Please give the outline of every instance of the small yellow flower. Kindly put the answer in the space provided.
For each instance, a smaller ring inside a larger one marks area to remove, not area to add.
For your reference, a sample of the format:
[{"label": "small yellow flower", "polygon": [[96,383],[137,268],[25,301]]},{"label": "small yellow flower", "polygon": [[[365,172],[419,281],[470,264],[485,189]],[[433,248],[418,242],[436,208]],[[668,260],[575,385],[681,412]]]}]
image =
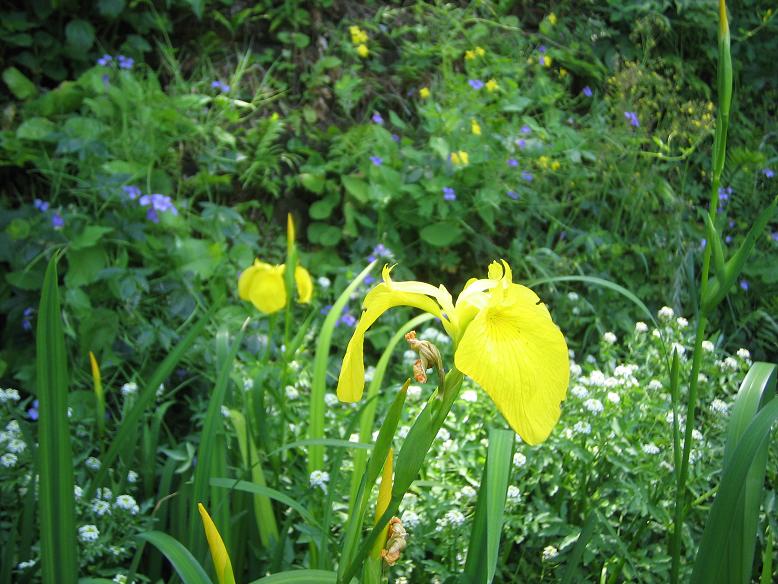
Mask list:
[{"label": "small yellow flower", "polygon": [[431,93],[428,87],[422,87],[419,91],[419,95],[421,99],[427,99],[429,98]]},{"label": "small yellow flower", "polygon": [[551,163],[551,170],[556,171],[560,168],[561,164],[557,161],[556,160]]},{"label": "small yellow flower", "polygon": [[564,78],[565,77],[568,75],[568,71],[564,68],[560,68],[559,72],[560,78]]},{"label": "small yellow flower", "polygon": [[356,45],[366,43],[368,40],[368,36],[366,32],[357,26],[350,26],[349,30],[351,37],[352,43]]},{"label": "small yellow flower", "polygon": [[473,119],[472,121],[471,119],[471,130],[472,134],[477,135],[481,135],[481,128],[477,120]]},{"label": "small yellow flower", "polygon": [[548,21],[552,26],[557,24],[557,16],[552,12],[547,16]]},{"label": "small yellow flower", "polygon": [[491,79],[486,82],[485,86],[488,92],[493,92],[499,89],[499,85],[496,81],[495,79]]},{"label": "small yellow flower", "polygon": [[544,60],[543,65],[548,68],[549,67],[551,67],[553,60],[551,56],[545,56],[543,62]]},{"label": "small yellow flower", "polygon": [[464,166],[469,164],[469,156],[467,152],[459,150],[461,151],[456,151],[451,153],[451,161],[453,165],[458,166]]},{"label": "small yellow flower", "polygon": [[545,156],[540,156],[538,160],[538,165],[543,169],[547,169],[549,165],[550,161],[549,157]]},{"label": "small yellow flower", "polygon": [[369,53],[369,50],[366,44],[359,44],[356,49],[357,53],[359,57],[364,58],[368,57]]},{"label": "small yellow flower", "polygon": [[473,60],[477,57],[474,50],[467,50],[465,53],[465,59],[468,60]]},{"label": "small yellow flower", "polygon": [[479,46],[478,45],[475,49],[475,54],[480,57],[484,56],[485,54],[485,49]]}]

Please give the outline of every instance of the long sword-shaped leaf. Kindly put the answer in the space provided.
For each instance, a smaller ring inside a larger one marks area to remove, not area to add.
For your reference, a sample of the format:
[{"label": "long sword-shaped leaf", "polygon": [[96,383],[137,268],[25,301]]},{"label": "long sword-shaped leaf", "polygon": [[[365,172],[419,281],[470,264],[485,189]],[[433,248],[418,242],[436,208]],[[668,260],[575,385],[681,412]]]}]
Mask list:
[{"label": "long sword-shaped leaf", "polygon": [[36,334],[36,375],[40,417],[38,423],[38,462],[40,475],[39,496],[40,535],[42,576],[44,584],[74,584],[77,578],[77,559],[74,490],[73,462],[67,413],[68,405],[68,376],[65,343],[61,319],[57,269],[57,257],[50,261],[45,275]]},{"label": "long sword-shaped leaf", "polygon": [[[359,274],[340,295],[325,319],[318,336],[315,353],[309,419],[309,439],[319,439],[324,437],[325,398],[327,368],[328,364],[332,334],[338,320],[351,295],[367,276],[377,262],[373,261]],[[324,465],[324,447],[315,444],[309,451],[308,458],[308,471],[321,470]]]},{"label": "long sword-shaped leaf", "polygon": [[336,581],[336,574],[330,571],[306,569],[304,570],[294,570],[271,575],[254,581],[249,584],[334,584]]},{"label": "long sword-shaped leaf", "polygon": [[170,562],[178,575],[185,584],[213,584],[202,567],[187,549],[176,539],[164,533],[156,531],[152,531],[139,534],[138,537],[154,545]]},{"label": "long sword-shaped leaf", "polygon": [[140,420],[147,407],[154,401],[157,389],[167,378],[195,341],[199,338],[208,322],[215,307],[212,307],[192,326],[184,337],[166,357],[149,378],[145,388],[139,394],[133,407],[124,419],[110,446],[101,461],[101,468],[85,494],[85,500],[89,500],[93,495],[97,487],[101,485],[127,439],[136,431]]}]

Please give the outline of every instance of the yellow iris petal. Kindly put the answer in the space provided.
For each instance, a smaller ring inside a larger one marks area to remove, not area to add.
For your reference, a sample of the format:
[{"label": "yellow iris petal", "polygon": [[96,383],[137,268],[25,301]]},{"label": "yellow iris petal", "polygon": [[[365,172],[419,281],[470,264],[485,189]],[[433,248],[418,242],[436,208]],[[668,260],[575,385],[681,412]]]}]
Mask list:
[{"label": "yellow iris petal", "polygon": [[340,400],[346,402],[357,402],[361,397],[364,390],[364,355],[363,351],[364,335],[372,324],[388,309],[399,306],[406,306],[415,307],[442,318],[442,314],[437,303],[423,293],[407,291],[400,291],[393,288],[395,284],[390,281],[389,285],[385,282],[379,284],[368,293],[364,301],[362,314],[346,350],[338,380],[337,395]]},{"label": "yellow iris petal", "polygon": [[295,281],[298,293],[298,299],[300,303],[307,304],[311,301],[313,293],[313,282],[310,273],[303,267],[297,264],[295,271]]},{"label": "yellow iris petal", "polygon": [[269,314],[279,311],[286,305],[286,292],[283,277],[283,266],[275,266],[257,261],[240,275],[238,285],[239,298],[252,302],[257,309],[264,313]]},{"label": "yellow iris petal", "polygon": [[235,579],[229,556],[223,541],[216,527],[211,518],[202,504],[198,502],[198,508],[203,524],[219,584],[235,584]]},{"label": "yellow iris petal", "polygon": [[[455,366],[476,381],[490,396],[513,429],[529,444],[538,444],[547,438],[560,416],[560,404],[565,397],[569,379],[569,358],[566,343],[560,330],[553,322],[547,309],[530,289],[510,282],[509,278],[503,278],[498,286],[492,292],[488,305],[477,313],[463,334],[455,354]],[[498,266],[490,267],[490,277],[498,274]]]}]

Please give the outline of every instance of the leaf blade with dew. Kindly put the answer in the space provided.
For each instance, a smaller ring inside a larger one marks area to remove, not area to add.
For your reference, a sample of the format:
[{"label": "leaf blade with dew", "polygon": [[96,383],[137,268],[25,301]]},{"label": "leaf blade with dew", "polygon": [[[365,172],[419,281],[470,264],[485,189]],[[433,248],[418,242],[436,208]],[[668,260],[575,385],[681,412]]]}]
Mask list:
[{"label": "leaf blade with dew", "polygon": [[725,551],[731,528],[737,517],[737,504],[747,486],[747,477],[756,456],[765,443],[769,442],[773,423],[778,419],[778,399],[772,399],[755,416],[741,437],[729,463],[723,470],[718,493],[709,513],[704,532],[698,550],[690,583],[696,584],[707,584],[718,581],[725,559]]},{"label": "leaf blade with dew", "polygon": [[65,341],[61,318],[57,269],[58,259],[55,255],[50,261],[46,270],[42,290],[36,334],[36,375],[39,404],[38,441],[40,536],[42,579],[45,584],[74,584],[78,575],[76,538],[73,461],[68,419],[68,377]]},{"label": "leaf blade with dew", "polygon": [[147,384],[143,391],[138,394],[134,406],[124,417],[120,427],[107,451],[102,457],[100,469],[84,495],[86,500],[90,499],[98,486],[100,486],[127,439],[134,433],[144,412],[148,406],[155,398],[157,389],[172,372],[175,367],[190,347],[200,336],[214,311],[213,306],[192,326],[184,337],[164,359],[151,375]]},{"label": "leaf blade with dew", "polygon": [[[365,442],[370,438],[378,405],[378,400],[372,398],[378,394],[393,352],[397,344],[404,339],[406,333],[416,328],[421,324],[434,318],[432,314],[424,313],[408,321],[391,337],[376,365],[374,375],[369,385],[366,397],[369,401],[360,417],[360,428],[359,432],[360,442]],[[356,452],[353,459],[354,469],[352,473],[352,478],[349,497],[350,505],[354,501],[360,484],[362,475],[364,471],[367,458],[365,452]]]},{"label": "leaf blade with dew", "polygon": [[489,583],[493,581],[497,567],[499,543],[504,520],[504,510],[512,460],[514,433],[508,430],[493,428],[489,432],[489,439],[486,464],[479,490],[462,581],[464,583]]},{"label": "leaf blade with dew", "polygon": [[[340,295],[327,315],[322,326],[317,339],[315,354],[309,417],[309,438],[314,439],[324,438],[324,429],[326,378],[332,335],[338,319],[342,311],[348,302],[351,295],[368,275],[377,262],[373,261],[359,273]],[[322,469],[324,464],[324,452],[323,447],[315,446],[310,449],[308,456],[308,473]]]},{"label": "leaf blade with dew", "polygon": [[150,543],[156,547],[169,561],[184,584],[213,584],[202,567],[188,550],[177,540],[166,533],[155,531],[140,533],[137,537]]}]

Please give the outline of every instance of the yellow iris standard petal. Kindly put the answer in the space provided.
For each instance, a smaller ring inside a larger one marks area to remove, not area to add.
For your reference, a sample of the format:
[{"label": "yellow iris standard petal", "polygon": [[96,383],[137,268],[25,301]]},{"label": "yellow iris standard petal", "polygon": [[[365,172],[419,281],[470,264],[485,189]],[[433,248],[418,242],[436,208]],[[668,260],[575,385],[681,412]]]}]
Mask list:
[{"label": "yellow iris standard petal", "polygon": [[283,266],[272,266],[268,264],[258,263],[246,270],[239,281],[239,296],[250,301],[260,311],[267,314],[271,314],[280,310],[286,305],[287,298],[283,276]]},{"label": "yellow iris standard petal", "polygon": [[303,267],[297,264],[295,271],[295,281],[298,293],[298,299],[301,304],[309,304],[313,295],[313,282],[310,273]]},{"label": "yellow iris standard petal", "polygon": [[200,513],[215,569],[216,574],[219,584],[235,584],[235,579],[229,556],[225,545],[215,525],[202,503],[198,503],[198,509]]},{"label": "yellow iris standard petal", "polygon": [[424,294],[420,293],[399,291],[392,288],[393,284],[383,282],[372,289],[365,298],[363,305],[363,312],[346,350],[338,380],[337,395],[340,400],[346,402],[356,402],[361,398],[364,390],[364,355],[363,351],[364,335],[372,324],[388,309],[399,306],[406,306],[415,307],[442,318],[442,314],[440,308],[436,302]]},{"label": "yellow iris standard petal", "polygon": [[[455,366],[476,381],[490,396],[513,429],[529,444],[538,444],[547,438],[560,416],[560,405],[565,397],[569,379],[569,358],[566,343],[560,330],[553,322],[547,309],[530,289],[512,283],[505,277],[493,291],[487,306],[478,312],[465,331],[455,352]],[[498,275],[498,266],[490,266],[490,278]]]}]

